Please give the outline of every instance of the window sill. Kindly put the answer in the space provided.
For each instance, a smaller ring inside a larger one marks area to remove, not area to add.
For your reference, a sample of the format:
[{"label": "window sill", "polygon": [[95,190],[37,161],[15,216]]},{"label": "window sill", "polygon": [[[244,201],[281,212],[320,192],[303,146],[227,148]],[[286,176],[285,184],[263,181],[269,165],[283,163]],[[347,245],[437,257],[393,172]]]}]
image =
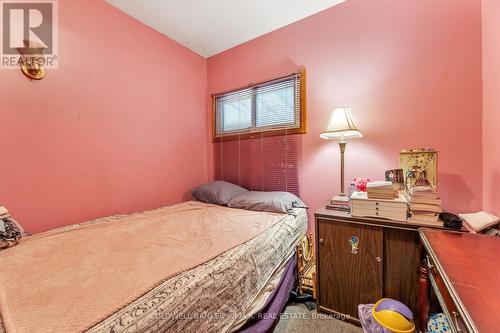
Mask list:
[{"label": "window sill", "polygon": [[279,136],[299,134],[306,134],[306,128],[294,128],[292,129],[281,129],[271,130],[259,132],[254,132],[237,134],[227,135],[228,136],[213,137],[212,140],[213,143],[230,141],[251,139],[262,138],[266,137]]}]

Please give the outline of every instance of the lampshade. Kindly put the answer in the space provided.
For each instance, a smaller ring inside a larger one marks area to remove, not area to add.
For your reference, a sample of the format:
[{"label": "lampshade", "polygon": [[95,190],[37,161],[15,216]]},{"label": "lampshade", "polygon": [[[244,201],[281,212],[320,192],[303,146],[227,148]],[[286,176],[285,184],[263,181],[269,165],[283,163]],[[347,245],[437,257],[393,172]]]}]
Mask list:
[{"label": "lampshade", "polygon": [[358,138],[362,138],[363,136],[361,132],[357,129],[354,123],[350,109],[347,107],[342,107],[340,108],[335,108],[332,112],[329,120],[324,130],[320,135],[321,138],[326,139],[340,140],[343,141],[347,139]]}]

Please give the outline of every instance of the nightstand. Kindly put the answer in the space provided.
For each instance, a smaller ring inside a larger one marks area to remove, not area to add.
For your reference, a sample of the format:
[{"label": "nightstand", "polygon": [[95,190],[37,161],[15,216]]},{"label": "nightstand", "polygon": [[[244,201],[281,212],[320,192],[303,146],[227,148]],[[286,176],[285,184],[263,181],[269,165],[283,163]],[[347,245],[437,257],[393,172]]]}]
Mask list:
[{"label": "nightstand", "polygon": [[347,315],[354,321],[358,320],[358,304],[374,303],[383,297],[393,298],[408,305],[417,319],[418,317],[419,270],[421,265],[422,253],[418,230],[422,225],[375,218],[353,217],[348,213],[322,208],[315,213],[315,234],[317,242],[316,252],[317,264],[317,307],[319,311]]}]

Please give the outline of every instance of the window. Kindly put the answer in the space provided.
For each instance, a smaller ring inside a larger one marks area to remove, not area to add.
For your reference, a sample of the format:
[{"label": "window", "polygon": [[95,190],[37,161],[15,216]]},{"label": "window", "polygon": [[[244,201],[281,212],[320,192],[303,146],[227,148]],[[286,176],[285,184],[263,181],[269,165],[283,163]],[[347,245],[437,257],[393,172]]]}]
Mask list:
[{"label": "window", "polygon": [[305,133],[305,73],[302,71],[285,77],[251,86],[247,88],[236,90],[228,93],[213,95],[214,126],[214,141],[253,137],[257,133],[261,133],[265,136]]}]

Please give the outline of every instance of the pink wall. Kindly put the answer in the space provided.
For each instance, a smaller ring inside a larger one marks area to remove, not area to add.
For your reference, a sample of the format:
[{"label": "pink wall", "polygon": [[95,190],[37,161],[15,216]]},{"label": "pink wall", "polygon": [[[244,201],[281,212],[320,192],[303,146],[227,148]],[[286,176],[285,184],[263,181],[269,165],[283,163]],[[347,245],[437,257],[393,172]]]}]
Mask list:
[{"label": "pink wall", "polygon": [[337,144],[320,139],[319,135],[332,109],[336,106],[350,105],[358,126],[365,135],[365,139],[348,144],[346,154],[346,178],[365,176],[381,180],[385,169],[398,167],[398,153],[402,148],[421,147],[433,147],[439,150],[439,185],[444,207],[455,212],[467,212],[482,209],[482,163],[481,112],[482,108],[481,71],[481,0],[457,1],[415,0],[402,2],[398,0],[350,0],[345,3],[241,45],[208,59],[208,92],[215,93],[292,72],[302,65],[307,69],[308,117],[308,132],[303,139],[303,197],[313,213],[339,189],[339,153]]},{"label": "pink wall", "polygon": [[483,0],[483,111],[483,182],[484,209],[500,215],[500,151],[499,147],[500,143],[500,97],[499,93],[500,85],[500,2],[497,0]]},{"label": "pink wall", "polygon": [[[39,82],[29,81],[18,71],[0,70],[0,143],[3,147],[0,168],[0,201],[31,233],[110,214],[143,210],[188,199],[190,188],[213,175],[213,146],[208,142],[210,118],[206,114],[206,92],[215,93],[291,72],[304,65],[308,75],[308,134],[303,137],[303,193],[312,213],[338,190],[338,146],[318,137],[332,107],[349,104],[366,138],[348,145],[346,158],[347,178],[367,176],[373,179],[382,178],[384,169],[397,167],[399,149],[407,147],[432,146],[440,150],[439,181],[445,208],[464,212],[481,209],[483,193],[483,170],[485,208],[500,212],[493,194],[499,192],[498,157],[493,150],[498,140],[499,102],[494,90],[499,70],[499,44],[492,32],[499,29],[498,4],[491,0],[483,0],[484,22],[484,117],[481,123],[482,94],[481,85],[481,0],[458,1],[413,0],[402,5],[398,0],[352,0],[215,56],[207,61],[100,0],[59,1],[60,44],[60,69],[49,71],[47,78]],[[482,154],[482,139],[484,143],[484,170]]]},{"label": "pink wall", "polygon": [[207,164],[199,162],[207,159],[206,135],[208,128],[204,120],[206,108],[206,60],[140,23],[101,0],[59,1],[60,45],[60,69],[49,71],[47,77],[39,82],[31,82],[17,70],[0,70],[0,143],[1,147],[0,180],[0,204],[7,206],[13,215],[31,232],[38,232],[59,226],[117,213],[143,210],[188,199],[190,187],[208,179]]}]

